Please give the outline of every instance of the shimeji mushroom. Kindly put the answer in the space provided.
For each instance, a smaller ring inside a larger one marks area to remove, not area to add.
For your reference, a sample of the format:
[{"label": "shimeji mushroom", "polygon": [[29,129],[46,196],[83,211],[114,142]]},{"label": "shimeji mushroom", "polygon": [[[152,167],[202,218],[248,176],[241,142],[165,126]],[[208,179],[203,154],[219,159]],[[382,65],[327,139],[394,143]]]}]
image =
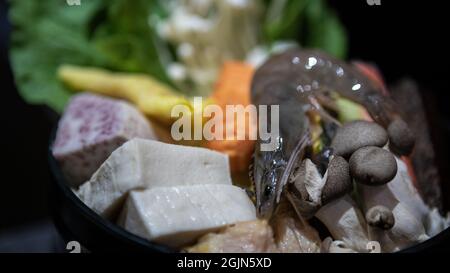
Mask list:
[{"label": "shimeji mushroom", "polygon": [[446,218],[442,217],[436,208],[431,208],[426,205],[409,177],[406,165],[403,161],[396,159],[400,176],[395,178],[388,185],[391,190],[397,198],[406,204],[406,205],[415,216],[418,219],[423,223],[429,236],[433,236],[449,226],[449,217]]},{"label": "shimeji mushroom", "polygon": [[405,163],[392,155],[388,150],[375,147],[364,147],[356,151],[350,158],[350,173],[359,184],[358,189],[361,194],[368,224],[369,238],[380,242],[384,251],[396,251],[411,245],[421,242],[438,233],[449,226],[449,220],[442,217],[436,208],[431,209],[424,203],[417,190],[412,183]]},{"label": "shimeji mushroom", "polygon": [[357,253],[356,251],[347,247],[344,242],[338,240],[334,240],[330,237],[326,237],[322,243],[321,248],[321,252],[324,253]]},{"label": "shimeji mushroom", "polygon": [[[352,176],[358,184],[358,188],[362,196],[363,204],[369,226],[368,228],[370,239],[380,241],[383,251],[395,251],[427,239],[428,235],[426,234],[423,222],[419,214],[419,207],[420,203],[413,199],[413,195],[409,196],[410,190],[405,189],[403,172],[398,172],[397,162],[394,156],[388,150],[373,146],[359,148],[350,156],[350,172]],[[392,191],[389,185],[394,182],[398,184],[396,188],[403,187],[397,191],[397,195]]]},{"label": "shimeji mushroom", "polygon": [[389,138],[389,147],[391,151],[398,155],[408,155],[412,150],[414,146],[415,142],[415,136],[409,128],[407,124],[401,118],[397,117],[390,123],[387,129],[388,134]]},{"label": "shimeji mushroom", "polygon": [[[339,240],[334,240],[330,237],[326,237],[322,243],[321,248],[321,252],[324,253],[358,253],[355,250],[348,248],[344,242]],[[372,253],[379,253],[381,252],[381,248],[379,242],[371,241],[367,243],[367,252]]]},{"label": "shimeji mushroom", "polygon": [[429,238],[425,231],[425,227],[408,209],[401,201],[397,199],[387,185],[375,187],[361,185],[360,190],[366,210],[369,210],[381,204],[391,211],[395,220],[395,224],[391,229],[385,230],[377,226],[369,226],[370,239],[375,240],[380,242],[384,251],[390,252],[399,250],[414,244],[419,243]]},{"label": "shimeji mushroom", "polygon": [[357,121],[348,122],[338,129],[331,143],[331,147],[334,154],[347,158],[351,156],[355,151],[363,147],[370,146],[383,147],[388,141],[388,135],[384,128],[377,124],[377,123],[359,120],[355,120]]},{"label": "shimeji mushroom", "polygon": [[437,234],[450,226],[450,213],[448,212],[445,218],[441,216],[437,208],[432,208],[428,214],[426,219],[426,223],[425,225],[427,233],[430,237],[437,235]]},{"label": "shimeji mushroom", "polygon": [[390,211],[387,207],[380,205],[373,207],[367,211],[366,215],[366,219],[367,223],[369,226],[378,228],[383,230],[387,230],[391,229],[394,225],[395,223],[395,219],[393,214],[391,210]]},{"label": "shimeji mushroom", "polygon": [[345,248],[349,248],[359,252],[367,252],[367,247],[370,241],[366,228],[366,224],[363,215],[352,198],[347,193],[345,196],[335,200],[325,205],[320,209],[317,212],[315,216],[326,226],[333,237],[334,238],[342,242]]},{"label": "shimeji mushroom", "polygon": [[315,165],[309,159],[305,159],[289,185],[289,189],[287,195],[300,217],[309,218],[316,216],[327,228],[335,240],[342,241],[333,245],[333,250],[337,247],[344,249],[348,249],[360,252],[367,252],[367,246],[369,242],[365,221],[361,212],[354,201],[349,195],[352,190],[352,181],[350,177],[348,164],[345,159],[339,156],[335,156],[331,158],[328,168],[323,177],[321,177]]},{"label": "shimeji mushroom", "polygon": [[[366,219],[373,225],[369,225],[369,235],[371,240],[379,241],[383,250],[391,252],[399,250],[414,244],[419,243],[429,238],[429,236],[426,232],[423,220],[426,213],[425,211],[426,207],[421,200],[419,196],[414,194],[411,187],[413,186],[408,184],[409,177],[401,164],[403,163],[398,160],[399,170],[393,180],[384,185],[374,186],[370,186],[363,184],[357,185],[361,195],[366,214],[368,218],[374,218],[377,213],[379,218],[383,214],[384,222],[389,218],[393,216],[395,222],[392,227],[388,228],[391,224],[382,223],[376,224],[370,219]],[[379,205],[383,205],[381,210]],[[390,211],[393,215],[388,215]]]},{"label": "shimeji mushroom", "polygon": [[394,178],[397,172],[397,165],[394,157],[388,150],[373,146],[367,146],[359,149],[352,154],[349,161],[351,176],[359,183],[371,186],[377,186],[386,184]]}]

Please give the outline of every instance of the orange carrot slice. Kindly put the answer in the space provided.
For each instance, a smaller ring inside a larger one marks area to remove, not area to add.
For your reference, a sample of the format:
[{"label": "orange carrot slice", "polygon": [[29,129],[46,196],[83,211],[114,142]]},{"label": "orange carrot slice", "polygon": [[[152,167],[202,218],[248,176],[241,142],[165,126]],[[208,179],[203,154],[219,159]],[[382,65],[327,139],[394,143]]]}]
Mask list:
[{"label": "orange carrot slice", "polygon": [[[230,61],[224,64],[221,71],[213,93],[211,97],[223,110],[225,115],[226,105],[240,105],[247,106],[251,103],[250,96],[251,83],[254,72],[254,68],[250,65],[242,62]],[[254,141],[249,140],[249,130],[256,130],[256,124],[251,124],[247,116],[246,120],[241,122],[247,126],[245,136],[245,140],[230,139],[206,141],[204,147],[215,150],[229,155],[231,172],[236,172],[247,171],[254,145]],[[230,128],[231,124],[224,123],[224,130],[232,130],[232,135],[236,136],[237,132],[236,121],[237,117],[234,118],[234,128]]]}]

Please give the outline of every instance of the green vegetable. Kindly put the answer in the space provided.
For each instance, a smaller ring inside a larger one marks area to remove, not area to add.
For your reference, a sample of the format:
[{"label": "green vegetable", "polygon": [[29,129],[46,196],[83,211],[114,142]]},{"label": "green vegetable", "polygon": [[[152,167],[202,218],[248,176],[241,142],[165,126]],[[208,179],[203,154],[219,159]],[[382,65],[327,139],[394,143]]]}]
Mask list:
[{"label": "green vegetable", "polygon": [[80,6],[69,6],[65,1],[57,0],[35,1],[12,0],[10,4],[10,18],[13,28],[11,40],[11,61],[17,86],[21,95],[28,103],[37,104],[46,104],[58,112],[62,111],[72,93],[58,81],[56,71],[59,65],[66,63],[80,65],[97,66],[115,70],[130,72],[145,72],[160,80],[169,82],[159,58],[159,47],[163,47],[153,31],[147,23],[148,15],[151,9],[156,7],[156,1],[137,0],[132,3],[126,0],[82,1]]},{"label": "green vegetable", "polygon": [[364,108],[360,105],[350,100],[343,98],[339,97],[335,101],[339,110],[338,113],[338,117],[339,121],[343,123],[352,121],[356,120],[360,120],[364,118],[363,114],[364,110]]},{"label": "green vegetable", "polygon": [[270,43],[279,40],[298,40],[303,47],[312,47],[321,49],[339,58],[345,58],[347,51],[347,39],[345,30],[335,14],[330,9],[324,0],[267,0],[268,9],[266,13],[265,21],[263,30],[265,39]]},{"label": "green vegetable", "polygon": [[278,40],[297,40],[303,30],[301,28],[305,13],[306,8],[310,1],[311,0],[272,0],[266,2],[268,8],[266,13],[265,20],[264,29],[263,29],[265,38],[270,42],[274,42]]},{"label": "green vegetable", "polygon": [[[166,16],[170,10],[166,0],[136,0],[132,1],[120,0],[81,0],[81,5],[71,6],[64,0],[31,1],[19,0],[10,0],[10,18],[13,28],[11,40],[11,62],[19,92],[28,103],[47,105],[60,113],[72,94],[57,78],[57,68],[62,64],[70,64],[84,66],[94,66],[116,71],[147,73],[156,79],[173,86],[166,74],[164,67],[174,58],[173,48],[159,38],[154,28],[156,24],[149,22],[149,15],[153,23]],[[271,43],[281,40],[298,40],[301,45],[320,48],[339,57],[344,57],[347,47],[345,31],[336,16],[327,6],[324,0],[262,0],[268,6],[262,29],[264,42]]]},{"label": "green vegetable", "polygon": [[326,7],[324,0],[315,0],[310,2],[305,11],[305,23],[307,26],[307,31],[305,40],[303,45],[306,47],[319,48],[339,58],[345,58],[347,51],[347,38],[345,30],[335,13]]},{"label": "green vegetable", "polygon": [[108,1],[107,14],[104,23],[97,27],[93,37],[93,42],[97,48],[101,50],[107,57],[111,66],[117,70],[129,72],[144,72],[150,74],[154,77],[165,82],[169,81],[165,74],[165,70],[161,64],[160,59],[164,55],[163,51],[166,46],[158,37],[155,30],[148,24],[148,18],[151,11],[156,8],[158,1],[136,0],[132,2],[124,0]]}]

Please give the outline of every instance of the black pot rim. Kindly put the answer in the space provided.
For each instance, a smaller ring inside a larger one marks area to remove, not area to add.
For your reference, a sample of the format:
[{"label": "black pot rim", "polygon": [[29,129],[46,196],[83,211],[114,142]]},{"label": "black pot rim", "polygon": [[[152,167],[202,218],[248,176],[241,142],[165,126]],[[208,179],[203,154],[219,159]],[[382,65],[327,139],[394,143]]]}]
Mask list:
[{"label": "black pot rim", "polygon": [[[52,141],[50,143],[48,151],[49,165],[56,189],[56,193],[52,194],[61,194],[55,198],[62,198],[71,205],[71,207],[76,209],[78,213],[94,227],[106,233],[112,238],[122,241],[127,241],[132,244],[136,245],[137,250],[147,249],[152,252],[173,253],[176,251],[167,246],[149,241],[128,231],[116,224],[102,217],[80,200],[68,185],[64,176],[61,171],[58,163],[54,157],[51,149],[54,137],[52,137]],[[83,241],[83,236],[74,232],[60,219],[57,219],[58,224],[56,225],[62,234],[72,234],[80,239],[80,244],[89,248],[89,244]],[[62,231],[59,229],[66,229]],[[113,249],[112,251],[118,251]]]},{"label": "black pot rim", "polygon": [[[126,230],[118,225],[107,220],[102,217],[86,205],[75,195],[68,185],[59,167],[58,163],[54,157],[51,149],[56,130],[54,130],[49,147],[49,163],[52,175],[54,179],[58,192],[62,193],[62,198],[69,202],[76,210],[96,228],[121,241],[125,241],[133,245],[136,245],[136,249],[146,249],[151,252],[172,253],[177,252],[177,251],[167,246],[149,241]],[[421,243],[415,245],[398,251],[397,253],[404,253],[425,252],[432,251],[444,242],[450,242],[450,227]],[[77,237],[81,239],[81,244],[84,245],[83,238],[78,233]],[[60,225],[64,225],[64,223],[59,223]]]}]

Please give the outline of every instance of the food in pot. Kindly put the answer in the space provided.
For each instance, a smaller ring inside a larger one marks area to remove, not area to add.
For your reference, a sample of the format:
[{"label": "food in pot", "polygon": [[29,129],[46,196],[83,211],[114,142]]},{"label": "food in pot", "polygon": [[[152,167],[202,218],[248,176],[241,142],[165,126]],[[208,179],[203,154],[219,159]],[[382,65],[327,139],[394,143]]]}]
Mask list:
[{"label": "food in pot", "polygon": [[228,226],[220,231],[219,232],[209,233],[199,239],[197,244],[188,248],[187,251],[193,253],[234,253],[238,252],[255,253],[267,253],[278,252],[274,240],[273,232],[271,227],[266,220],[255,220],[253,221],[239,222]]},{"label": "food in pot", "polygon": [[93,175],[90,180],[81,186],[76,193],[83,202],[98,213],[108,217],[115,214],[122,204],[129,191],[136,189],[150,189],[156,187],[165,187],[202,184],[222,184],[231,185],[231,181],[228,160],[226,156],[220,153],[202,148],[168,144],[162,142],[135,138],[127,142],[116,150],[110,156]]},{"label": "food in pot", "polygon": [[254,206],[243,189],[232,185],[208,184],[179,186],[154,187],[143,191],[131,191],[119,222],[124,228],[142,237],[173,247],[181,247],[195,242],[200,236],[237,222],[255,220],[256,216]]},{"label": "food in pot", "polygon": [[87,181],[113,151],[127,141],[136,137],[150,139],[154,139],[155,135],[148,120],[135,108],[131,105],[123,101],[95,95],[87,93],[83,93],[73,97],[68,106],[58,125],[58,129],[52,149],[53,154],[61,166],[62,170],[71,186],[76,187]]},{"label": "food in pot", "polygon": [[[176,250],[194,252],[290,252],[315,253],[394,252],[419,244],[448,228],[450,221],[442,207],[442,197],[433,148],[417,86],[409,81],[392,88],[385,83],[378,68],[361,61],[346,61],[347,42],[345,30],[323,0],[232,0],[206,0],[196,1],[174,0],[136,1],[131,5],[126,0],[82,2],[74,16],[57,16],[66,12],[56,0],[35,4],[30,1],[13,1],[11,20],[19,29],[12,39],[12,62],[21,93],[28,102],[45,103],[60,113],[68,105],[60,123],[52,150],[72,189],[85,204],[100,215],[145,239],[167,245]],[[196,115],[206,108],[193,106],[197,95],[223,112],[229,106],[256,106],[260,118],[267,106],[266,123],[251,124],[243,140],[237,139],[243,123],[240,117],[218,123],[230,133],[231,139],[208,139],[181,141],[172,135],[170,127],[177,118],[174,107],[186,108],[190,118],[182,128],[205,124],[216,117]],[[265,127],[280,130],[274,137],[275,149],[268,151],[262,148],[270,141],[264,138],[248,139],[250,133]],[[75,96],[67,103],[74,91],[87,93]]]}]

